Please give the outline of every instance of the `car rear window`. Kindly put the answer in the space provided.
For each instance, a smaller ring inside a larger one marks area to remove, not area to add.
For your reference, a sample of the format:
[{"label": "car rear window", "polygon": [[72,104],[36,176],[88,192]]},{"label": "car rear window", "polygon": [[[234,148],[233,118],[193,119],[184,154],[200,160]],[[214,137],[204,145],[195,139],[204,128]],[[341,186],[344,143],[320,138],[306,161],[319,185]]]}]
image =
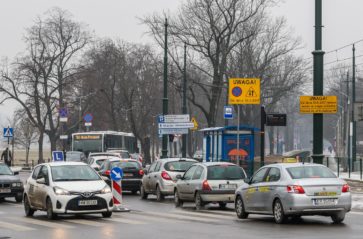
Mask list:
[{"label": "car rear window", "polygon": [[115,167],[119,167],[125,169],[125,168],[132,169],[140,169],[141,167],[141,166],[138,162],[134,161],[114,161],[116,162],[111,162],[111,168]]},{"label": "car rear window", "polygon": [[243,179],[245,178],[245,174],[242,168],[239,167],[234,165],[216,165],[214,166],[209,166],[208,168],[207,175],[207,179],[210,180],[238,180]]},{"label": "car rear window", "polygon": [[97,163],[100,167],[102,165],[105,160],[106,159],[98,159],[100,160],[96,160],[96,165]]},{"label": "car rear window", "polygon": [[196,162],[192,161],[172,161],[174,162],[169,162],[165,163],[164,168],[168,171],[185,172],[188,168]]},{"label": "car rear window", "polygon": [[296,179],[313,178],[336,178],[336,176],[332,171],[325,167],[321,166],[301,166],[297,167],[293,167],[287,168],[287,170],[292,179]]},{"label": "car rear window", "polygon": [[120,152],[121,159],[122,158],[126,159],[130,158],[130,154],[127,152]]}]

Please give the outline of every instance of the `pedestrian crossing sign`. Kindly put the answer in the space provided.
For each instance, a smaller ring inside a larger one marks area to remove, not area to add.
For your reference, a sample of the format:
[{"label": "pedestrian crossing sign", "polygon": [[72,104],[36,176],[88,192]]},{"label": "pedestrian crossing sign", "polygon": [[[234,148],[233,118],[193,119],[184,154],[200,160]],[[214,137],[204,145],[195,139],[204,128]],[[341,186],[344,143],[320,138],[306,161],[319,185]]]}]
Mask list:
[{"label": "pedestrian crossing sign", "polygon": [[3,133],[4,137],[9,138],[13,137],[13,128],[7,127],[8,128],[4,128]]},{"label": "pedestrian crossing sign", "polygon": [[229,96],[228,98],[229,104],[260,104],[260,79],[256,78],[233,78],[229,79]]}]

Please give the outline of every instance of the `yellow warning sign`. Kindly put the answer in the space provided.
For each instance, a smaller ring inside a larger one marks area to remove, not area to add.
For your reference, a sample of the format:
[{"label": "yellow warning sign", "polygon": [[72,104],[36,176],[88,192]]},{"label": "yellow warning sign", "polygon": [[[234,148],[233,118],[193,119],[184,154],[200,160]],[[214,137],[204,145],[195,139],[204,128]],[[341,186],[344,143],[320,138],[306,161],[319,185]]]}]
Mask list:
[{"label": "yellow warning sign", "polygon": [[195,126],[192,128],[190,129],[194,131],[198,129],[198,124],[195,118],[195,116],[194,118],[193,116],[191,120],[194,125]]},{"label": "yellow warning sign", "polygon": [[229,79],[229,104],[260,104],[260,79],[256,78],[233,78]]},{"label": "yellow warning sign", "polygon": [[305,114],[312,114],[316,113],[327,114],[333,114],[337,113],[337,96],[300,96],[300,113]]}]

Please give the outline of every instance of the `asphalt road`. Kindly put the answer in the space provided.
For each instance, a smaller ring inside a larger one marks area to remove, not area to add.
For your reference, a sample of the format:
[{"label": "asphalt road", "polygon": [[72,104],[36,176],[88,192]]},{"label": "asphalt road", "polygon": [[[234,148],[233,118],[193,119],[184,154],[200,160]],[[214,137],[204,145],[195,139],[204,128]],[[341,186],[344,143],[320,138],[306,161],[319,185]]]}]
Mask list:
[{"label": "asphalt road", "polygon": [[131,239],[135,238],[160,239],[179,239],[228,238],[297,238],[301,239],[310,238],[330,238],[362,238],[363,230],[363,212],[352,212],[348,214],[343,224],[339,225],[333,224],[328,217],[304,217],[300,222],[292,222],[282,225],[276,225],[271,216],[251,216],[246,220],[237,219],[231,205],[225,210],[221,210],[216,206],[212,205],[204,210],[196,212],[193,203],[187,204],[182,208],[175,208],[171,197],[160,203],[153,198],[145,201],[134,195],[124,195],[124,206],[132,210],[128,212],[114,213],[111,219],[104,219],[99,215],[73,216],[61,216],[58,220],[50,221],[46,219],[45,212],[36,212],[33,218],[28,218],[24,216],[23,206],[10,199],[0,204],[0,239],[9,238],[29,239],[38,238],[66,239],[81,238],[91,239],[96,238],[122,238]]}]

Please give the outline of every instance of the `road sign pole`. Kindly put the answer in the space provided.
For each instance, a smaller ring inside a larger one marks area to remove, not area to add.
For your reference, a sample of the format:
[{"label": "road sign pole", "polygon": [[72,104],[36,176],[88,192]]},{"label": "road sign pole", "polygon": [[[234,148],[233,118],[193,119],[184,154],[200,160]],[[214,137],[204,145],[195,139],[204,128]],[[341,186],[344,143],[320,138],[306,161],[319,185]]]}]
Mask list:
[{"label": "road sign pole", "polygon": [[261,157],[260,158],[260,167],[264,166],[265,150],[265,127],[266,115],[264,106],[262,104],[261,109],[261,113],[260,111],[261,117],[261,134],[260,153]]},{"label": "road sign pole", "polygon": [[[186,96],[187,87],[186,70],[186,44],[184,44],[184,62],[183,79],[183,107],[182,112],[183,114],[187,114]],[[185,158],[186,158],[187,144],[187,135],[183,134],[182,137],[182,157]]]},{"label": "road sign pole", "polygon": [[[12,159],[11,161],[10,159],[10,148],[9,150],[10,144],[10,137],[7,137],[8,141],[8,143],[7,150],[8,148],[7,153],[7,160],[10,161],[10,166],[11,164]],[[9,127],[8,128],[9,130]]]},{"label": "road sign pole", "polygon": [[[168,75],[167,77],[168,72],[167,63],[168,58],[167,57],[167,28],[168,26],[167,19],[165,19],[165,32],[164,51],[164,63],[163,88],[164,86],[163,93],[163,100],[162,98],[163,104],[163,115],[167,115],[168,113],[168,97],[167,93],[168,91],[167,87],[168,87],[167,81]],[[162,153],[161,158],[167,158],[168,150],[167,148],[168,144],[168,137],[167,135],[163,135],[162,140]]]},{"label": "road sign pole", "polygon": [[239,153],[240,155],[239,149],[240,145],[239,140],[240,142],[239,130],[240,132],[240,106],[238,103],[237,108],[237,165],[241,166],[240,165],[240,160]]}]

